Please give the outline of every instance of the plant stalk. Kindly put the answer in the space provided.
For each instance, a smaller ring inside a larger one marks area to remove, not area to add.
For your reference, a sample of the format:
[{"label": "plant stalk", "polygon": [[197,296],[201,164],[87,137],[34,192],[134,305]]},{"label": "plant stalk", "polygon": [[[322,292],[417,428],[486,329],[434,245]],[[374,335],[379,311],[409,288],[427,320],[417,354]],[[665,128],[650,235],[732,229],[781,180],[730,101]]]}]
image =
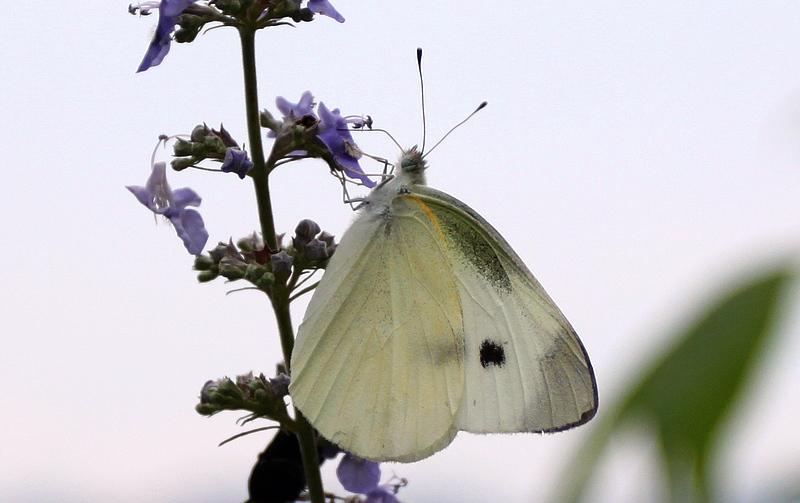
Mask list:
[{"label": "plant stalk", "polygon": [[242,52],[246,115],[249,144],[248,149],[250,158],[254,165],[249,174],[253,180],[262,235],[269,249],[277,251],[277,243],[268,180],[269,172],[266,168],[259,115],[258,94],[255,54],[255,32],[251,27],[241,26],[239,30]]},{"label": "plant stalk", "polygon": [[[265,160],[259,114],[257,80],[255,54],[255,31],[252,27],[240,26],[239,30],[242,52],[247,126],[249,141],[248,149],[253,166],[249,173],[254,182],[261,231],[266,245],[270,250],[277,251],[277,241],[268,183],[269,170],[265,164]],[[315,435],[313,428],[299,411],[295,409],[295,431],[299,441],[308,491],[312,503],[326,503],[321,479]],[[271,302],[277,321],[286,369],[290,372],[291,355],[294,343],[294,336],[289,305],[289,292],[286,286],[276,284],[271,295]]]}]

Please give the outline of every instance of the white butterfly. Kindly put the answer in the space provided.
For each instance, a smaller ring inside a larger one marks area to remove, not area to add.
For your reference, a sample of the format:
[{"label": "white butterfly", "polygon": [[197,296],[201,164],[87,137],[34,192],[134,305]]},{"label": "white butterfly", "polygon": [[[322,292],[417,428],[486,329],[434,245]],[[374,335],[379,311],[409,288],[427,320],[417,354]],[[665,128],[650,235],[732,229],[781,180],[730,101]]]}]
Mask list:
[{"label": "white butterfly", "polygon": [[589,358],[574,329],[502,236],[475,211],[451,196],[426,186],[424,177],[425,161],[415,148],[402,155],[397,176],[370,192],[359,215],[343,236],[313,296],[299,328],[291,362],[292,381],[289,390],[295,405],[324,437],[350,452],[370,460],[408,462],[422,459],[446,447],[460,430],[479,433],[506,432],[555,432],[590,421],[597,409],[597,388]]}]

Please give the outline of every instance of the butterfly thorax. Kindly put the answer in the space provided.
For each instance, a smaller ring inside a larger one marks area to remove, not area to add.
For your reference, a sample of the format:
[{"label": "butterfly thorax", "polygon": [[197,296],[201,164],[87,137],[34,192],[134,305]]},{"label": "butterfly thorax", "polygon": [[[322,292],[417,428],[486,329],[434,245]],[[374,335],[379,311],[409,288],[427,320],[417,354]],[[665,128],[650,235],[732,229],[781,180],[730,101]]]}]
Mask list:
[{"label": "butterfly thorax", "polygon": [[374,214],[387,215],[391,212],[392,201],[400,194],[413,192],[412,185],[426,185],[424,172],[427,166],[425,161],[419,151],[414,147],[404,152],[396,167],[395,176],[391,179],[375,188],[367,197],[364,208],[369,212]]}]

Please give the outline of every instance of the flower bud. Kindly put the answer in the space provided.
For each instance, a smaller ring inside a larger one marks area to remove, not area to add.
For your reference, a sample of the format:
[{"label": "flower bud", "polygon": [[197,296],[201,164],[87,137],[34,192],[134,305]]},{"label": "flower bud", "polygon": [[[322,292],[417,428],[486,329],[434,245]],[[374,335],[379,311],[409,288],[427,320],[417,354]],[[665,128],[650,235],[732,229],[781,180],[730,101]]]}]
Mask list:
[{"label": "flower bud", "polygon": [[[236,382],[227,377],[225,377],[217,382],[217,392],[230,397],[244,399],[244,394],[243,392]],[[213,393],[209,393],[209,395],[213,400]]]},{"label": "flower bud", "polygon": [[297,11],[291,18],[296,22],[311,22],[314,18],[314,14],[309,8],[304,8]]},{"label": "flower bud", "polygon": [[284,373],[280,373],[279,375],[274,378],[269,378],[269,382],[270,386],[273,390],[277,396],[286,396],[289,394],[288,387],[290,382],[290,378]]},{"label": "flower bud", "polygon": [[218,269],[215,268],[210,270],[204,271],[197,275],[198,281],[202,283],[211,281],[217,278],[219,275]]},{"label": "flower bud", "polygon": [[170,164],[172,168],[176,171],[181,171],[192,166],[196,165],[196,159],[189,157],[185,157],[183,158],[177,158],[172,160]]},{"label": "flower bud", "polygon": [[319,240],[315,238],[310,241],[305,247],[305,256],[308,261],[316,261],[323,260],[328,258],[327,246],[324,242]]},{"label": "flower bud", "polygon": [[219,263],[222,259],[228,255],[228,248],[225,244],[221,243],[214,248],[208,252],[210,257],[215,263]]},{"label": "flower bud", "polygon": [[271,255],[271,260],[272,272],[278,281],[285,282],[290,277],[292,268],[293,258],[284,251]]},{"label": "flower bud", "polygon": [[264,248],[264,243],[262,238],[254,231],[251,235],[241,238],[237,241],[236,245],[242,252],[246,253],[250,253],[263,250]]},{"label": "flower bud", "polygon": [[237,260],[230,257],[226,257],[219,263],[219,274],[224,277],[232,281],[240,279],[244,277],[246,268],[245,264]]},{"label": "flower bud", "polygon": [[335,242],[335,236],[331,234],[326,231],[324,231],[319,235],[318,239],[326,244],[326,249],[329,258],[333,253],[338,245]]},{"label": "flower bud", "polygon": [[319,225],[311,219],[305,219],[300,221],[295,230],[295,237],[293,241],[295,247],[300,248],[311,241],[321,230]]},{"label": "flower bud", "polygon": [[203,255],[198,255],[195,259],[194,265],[194,269],[200,271],[206,271],[210,269],[215,265],[215,261],[209,256]]},{"label": "flower bud", "polygon": [[259,289],[265,290],[271,286],[275,282],[275,278],[274,274],[270,272],[266,272],[254,283]]},{"label": "flower bud", "polygon": [[211,132],[221,140],[223,144],[227,148],[239,148],[238,144],[224,127],[224,126],[221,122],[219,131],[212,129]]},{"label": "flower bud", "polygon": [[228,147],[225,153],[223,163],[220,169],[223,172],[232,172],[237,174],[243,180],[247,174],[254,165],[254,164],[249,158],[246,152],[234,147]]},{"label": "flower bud", "polygon": [[255,284],[264,274],[269,273],[266,267],[262,265],[255,263],[249,263],[246,268],[244,277],[249,281]]},{"label": "flower bud", "polygon": [[208,380],[204,385],[201,390],[200,397],[200,404],[207,404],[211,402],[210,393],[216,390],[218,386],[217,381],[212,380]]},{"label": "flower bud", "polygon": [[208,134],[202,143],[195,143],[193,146],[193,154],[200,157],[220,159],[225,157],[226,147],[223,139],[213,134]]},{"label": "flower bud", "polygon": [[174,155],[180,157],[184,156],[188,156],[192,154],[192,143],[181,138],[177,138],[173,145],[173,151]]},{"label": "flower bud", "polygon": [[240,389],[244,390],[248,387],[248,383],[253,379],[253,373],[254,372],[250,371],[246,374],[236,376],[236,384]]},{"label": "flower bud", "polygon": [[175,32],[173,36],[174,40],[179,43],[188,43],[193,41],[197,36],[203,27],[210,19],[185,13],[179,18],[179,27]]},{"label": "flower bud", "polygon": [[203,142],[206,136],[211,131],[206,124],[202,124],[196,126],[192,131],[190,137],[191,142],[196,143]]}]

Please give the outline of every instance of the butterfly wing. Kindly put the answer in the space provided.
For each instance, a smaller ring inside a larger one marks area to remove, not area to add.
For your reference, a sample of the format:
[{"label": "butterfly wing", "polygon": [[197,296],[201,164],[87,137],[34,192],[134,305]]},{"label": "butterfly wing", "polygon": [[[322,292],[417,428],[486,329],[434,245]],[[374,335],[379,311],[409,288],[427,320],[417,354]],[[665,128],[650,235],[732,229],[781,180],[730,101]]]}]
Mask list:
[{"label": "butterfly wing", "polygon": [[322,435],[346,450],[366,459],[411,461],[428,456],[450,443],[456,434],[455,417],[461,404],[464,386],[464,340],[458,291],[443,233],[432,216],[418,200],[408,195],[398,195],[391,200],[387,211],[365,211],[344,234],[311,300],[298,333],[291,364],[292,378],[290,390],[294,403]]},{"label": "butterfly wing", "polygon": [[460,294],[465,336],[465,359],[466,389],[456,423],[458,429],[473,432],[549,432],[563,430],[584,423],[593,417],[597,409],[597,388],[589,358],[573,328],[521,260],[497,231],[472,209],[451,196],[426,186],[414,186],[413,191],[430,209],[442,228],[449,249]]}]

